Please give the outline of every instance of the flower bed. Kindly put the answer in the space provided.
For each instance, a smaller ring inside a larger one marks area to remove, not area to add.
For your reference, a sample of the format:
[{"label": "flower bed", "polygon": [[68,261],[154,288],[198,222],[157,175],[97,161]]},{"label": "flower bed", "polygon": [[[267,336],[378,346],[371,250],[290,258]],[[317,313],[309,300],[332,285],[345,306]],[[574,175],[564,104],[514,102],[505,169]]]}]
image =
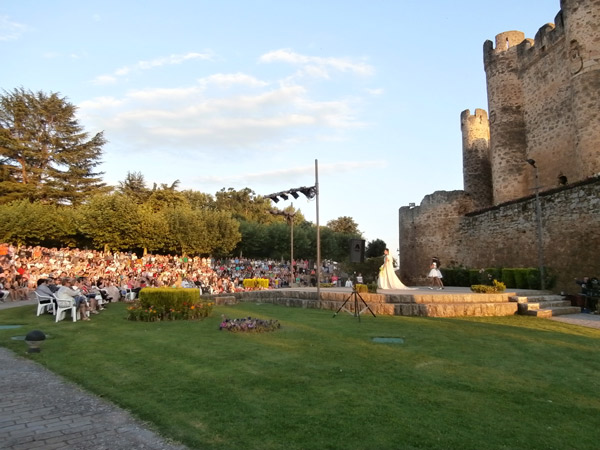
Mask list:
[{"label": "flower bed", "polygon": [[275,331],[281,327],[280,323],[276,320],[265,320],[251,317],[235,319],[229,319],[222,315],[222,320],[219,327],[220,330],[225,330],[233,332],[264,332]]}]

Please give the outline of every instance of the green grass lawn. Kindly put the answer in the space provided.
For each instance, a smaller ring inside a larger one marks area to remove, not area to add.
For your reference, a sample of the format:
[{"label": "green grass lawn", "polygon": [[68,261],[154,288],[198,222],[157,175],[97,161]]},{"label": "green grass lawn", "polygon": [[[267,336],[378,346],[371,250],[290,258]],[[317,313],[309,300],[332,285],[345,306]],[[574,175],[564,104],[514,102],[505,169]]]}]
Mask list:
[{"label": "green grass lawn", "polygon": [[[29,355],[35,361],[130,411],[141,419],[150,422],[162,434],[197,449],[523,449],[597,449],[600,445],[600,331],[533,317],[456,318],[452,319],[362,315],[362,321],[342,312],[334,318],[329,311],[256,304],[216,307],[213,316],[200,322],[139,323],[125,320],[125,304],[115,304],[88,323],[64,321],[55,324],[51,315],[36,317],[34,305],[1,311],[0,324],[25,324],[21,330],[0,330],[0,345],[25,355],[25,344],[9,338],[37,328],[50,335],[39,354]],[[248,316],[280,320],[282,329],[262,334],[231,333],[217,330],[222,313],[231,318]],[[374,337],[399,337],[404,343],[373,343]]]}]

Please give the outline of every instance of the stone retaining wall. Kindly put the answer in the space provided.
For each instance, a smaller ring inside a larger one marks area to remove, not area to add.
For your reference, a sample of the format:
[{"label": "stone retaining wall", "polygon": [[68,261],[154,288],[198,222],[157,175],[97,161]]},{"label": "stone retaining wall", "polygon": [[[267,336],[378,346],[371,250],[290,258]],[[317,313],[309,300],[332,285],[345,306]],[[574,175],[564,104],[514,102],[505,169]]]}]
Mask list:
[{"label": "stone retaining wall", "polygon": [[[363,310],[365,306],[362,300],[366,303],[375,315],[390,315],[440,317],[480,316],[500,316],[513,315],[517,313],[518,307],[516,303],[510,301],[510,297],[515,293],[485,294],[466,293],[462,294],[396,294],[396,295],[361,293],[357,300],[359,310]],[[349,293],[321,291],[321,299],[318,300],[316,291],[267,290],[238,293],[224,296],[212,296],[217,304],[232,304],[240,302],[255,302],[276,304],[291,307],[314,308],[338,311],[345,301],[344,308],[354,313],[355,300]],[[368,310],[362,313],[368,314]]]}]

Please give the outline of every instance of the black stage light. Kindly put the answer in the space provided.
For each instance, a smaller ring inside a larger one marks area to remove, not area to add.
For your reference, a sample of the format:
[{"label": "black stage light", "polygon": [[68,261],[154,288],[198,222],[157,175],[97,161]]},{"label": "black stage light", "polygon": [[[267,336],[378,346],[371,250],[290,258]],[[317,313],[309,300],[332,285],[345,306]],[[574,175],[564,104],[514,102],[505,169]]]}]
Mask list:
[{"label": "black stage light", "polygon": [[279,196],[284,200],[288,200],[288,195],[285,193],[280,193]]},{"label": "black stage light", "polygon": [[292,190],[291,192],[290,190],[290,194],[295,198],[293,199],[298,199],[299,197],[299,196],[296,190]]}]

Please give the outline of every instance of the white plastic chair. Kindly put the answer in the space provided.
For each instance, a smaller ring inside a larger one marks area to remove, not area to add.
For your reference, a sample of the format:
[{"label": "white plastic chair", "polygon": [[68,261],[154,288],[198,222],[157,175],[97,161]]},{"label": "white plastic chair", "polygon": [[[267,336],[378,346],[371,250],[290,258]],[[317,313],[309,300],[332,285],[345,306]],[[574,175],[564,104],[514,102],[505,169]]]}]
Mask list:
[{"label": "white plastic chair", "polygon": [[70,310],[73,322],[77,322],[77,308],[73,300],[57,300],[56,321],[57,322],[63,319],[65,315],[65,312]]},{"label": "white plastic chair", "polygon": [[46,311],[50,311],[54,314],[56,313],[55,308],[55,303],[54,305],[55,297],[51,296],[42,295],[34,291],[37,298],[38,303],[37,308],[37,316],[46,312]]}]

